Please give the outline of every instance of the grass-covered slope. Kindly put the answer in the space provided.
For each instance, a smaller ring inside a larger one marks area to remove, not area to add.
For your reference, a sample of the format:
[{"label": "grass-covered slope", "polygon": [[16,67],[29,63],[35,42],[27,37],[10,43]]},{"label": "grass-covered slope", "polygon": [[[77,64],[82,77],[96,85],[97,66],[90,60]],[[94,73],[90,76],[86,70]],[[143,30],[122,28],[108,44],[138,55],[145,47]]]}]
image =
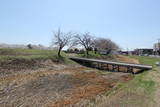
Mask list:
[{"label": "grass-covered slope", "polygon": [[43,60],[50,59],[54,62],[58,62],[65,63],[67,64],[73,62],[69,60],[66,55],[62,52],[62,56],[60,59],[57,55],[57,51],[55,50],[44,50],[28,49],[0,49],[0,63],[9,62],[9,61],[18,60]]},{"label": "grass-covered slope", "polygon": [[44,50],[26,49],[0,49],[0,76],[2,77],[12,75],[16,75],[18,73],[28,72],[32,72],[32,70],[37,70],[37,71],[41,69],[51,69],[53,68],[58,69],[62,67],[61,65],[71,65],[75,63],[69,59],[66,54],[62,52],[62,57],[58,57],[57,52],[58,51],[52,50]]},{"label": "grass-covered slope", "polygon": [[151,66],[156,67],[155,63],[158,61],[160,62],[160,58],[153,57],[143,56],[130,56],[130,57],[138,59],[141,64],[153,65]]},{"label": "grass-covered slope", "polygon": [[117,107],[159,107],[160,103],[159,97],[160,87],[160,72],[159,74],[160,68],[155,65],[155,62],[160,60],[159,58],[146,57],[142,56],[129,56],[132,58],[138,59],[141,64],[144,64],[153,65],[153,69],[149,71],[146,71],[142,73],[134,75],[134,78],[126,84],[120,84],[120,86],[117,90],[113,90],[110,95],[100,99],[100,101],[95,102],[95,105],[98,107],[110,107],[108,106]]},{"label": "grass-covered slope", "polygon": [[120,55],[116,54],[118,55],[114,54],[110,54],[106,55],[99,54],[97,51],[96,55],[93,51],[90,51],[88,56],[85,54],[77,54],[78,57],[83,57],[90,58],[99,59],[111,61],[122,62],[129,63],[133,63],[137,64],[140,62],[136,59],[135,58],[134,56],[133,58],[131,57]]}]

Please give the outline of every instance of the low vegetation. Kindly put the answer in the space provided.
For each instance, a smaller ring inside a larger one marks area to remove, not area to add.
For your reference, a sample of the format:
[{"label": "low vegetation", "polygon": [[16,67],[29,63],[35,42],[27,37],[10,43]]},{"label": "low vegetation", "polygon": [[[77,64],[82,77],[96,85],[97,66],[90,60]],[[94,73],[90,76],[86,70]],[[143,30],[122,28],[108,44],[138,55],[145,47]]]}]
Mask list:
[{"label": "low vegetation", "polygon": [[130,56],[130,57],[138,59],[141,64],[145,64],[152,65],[154,66],[153,70],[143,72],[143,73],[138,74],[134,75],[134,78],[130,81],[127,83],[123,84],[119,84],[118,88],[114,89],[108,94],[108,93],[99,97],[94,98],[94,103],[93,100],[87,104],[90,106],[90,105],[100,107],[106,107],[110,106],[115,107],[131,107],[129,106],[138,107],[159,107],[159,101],[158,96],[160,91],[160,87],[159,83],[160,81],[159,76],[160,78],[160,74],[159,72],[160,68],[155,65],[156,60],[157,61],[160,61],[160,59],[148,57],[140,56]]},{"label": "low vegetation", "polygon": [[155,62],[160,60],[160,59],[148,57],[140,56],[132,56],[132,58],[137,58],[141,64],[145,64],[152,65],[154,66],[153,70],[147,71],[144,72],[134,76],[136,77],[128,83],[128,84],[124,86],[124,90],[126,94],[126,98],[121,99],[123,100],[121,104],[125,106],[127,105],[128,106],[133,104],[137,106],[138,107],[145,107],[145,106],[149,107],[153,106],[155,98],[154,100],[154,93],[156,89],[155,85],[158,83],[153,79],[155,78],[151,76],[154,74],[157,74],[158,72],[159,71],[155,70],[156,66],[155,67]]},{"label": "low vegetation", "polygon": [[[98,53],[95,54],[93,51],[89,51],[88,54],[88,56],[86,52],[81,54],[78,54],[79,57],[83,57],[94,58],[99,58],[99,59],[104,55],[102,55]],[[106,55],[105,54],[105,56],[106,56]]]},{"label": "low vegetation", "polygon": [[111,61],[124,62],[129,63],[133,63],[138,64],[139,62],[135,57],[131,57],[120,55],[108,54],[108,55],[96,53],[92,51],[89,51],[89,55],[87,57],[86,53],[81,54],[77,54],[78,57],[84,57],[88,58],[99,59]]},{"label": "low vegetation", "polygon": [[0,49],[0,61],[1,63],[6,62],[10,61],[8,62],[10,62],[14,60],[19,59],[20,61],[20,59],[24,60],[22,59],[27,60],[45,60],[50,59],[54,61],[55,62],[67,63],[71,63],[71,62],[67,57],[65,53],[62,53],[62,56],[60,57],[57,56],[57,52],[56,50],[52,51],[54,50],[44,50],[28,49],[9,49],[5,48],[7,49]]},{"label": "low vegetation", "polygon": [[[45,50],[23,49],[1,49],[0,52],[1,60],[0,58],[1,63],[0,67],[0,102],[0,106],[10,106],[14,107],[21,106],[32,106],[39,107],[43,106],[50,107],[76,106],[84,106],[86,105],[85,101],[93,97],[94,96],[108,92],[114,88],[120,83],[124,83],[132,79],[132,75],[130,74],[103,72],[95,69],[84,67],[75,63],[73,67],[73,65],[64,53],[61,53],[66,60],[61,60],[62,62],[57,63],[55,60],[60,60],[58,56],[56,51]],[[35,65],[38,63],[40,66]],[[42,68],[41,70],[41,66],[43,66]],[[33,68],[35,69],[30,69]]]},{"label": "low vegetation", "polygon": [[57,65],[55,64],[60,64],[71,65],[75,63],[69,59],[66,54],[62,52],[62,56],[60,57],[58,57],[57,52],[56,50],[45,50],[27,49],[0,49],[0,77],[12,75],[16,75],[18,73],[31,72],[29,71],[40,69],[48,69],[53,67],[56,66],[56,68],[62,67]]},{"label": "low vegetation", "polygon": [[[129,107],[132,105],[136,105],[133,107],[158,107],[159,103],[159,98],[158,94],[160,91],[159,79],[160,75],[158,72],[160,68],[155,65],[155,62],[160,60],[155,58],[140,56],[132,56],[110,55],[101,55],[90,50],[88,57],[93,58],[108,59],[116,61],[126,62],[133,63],[138,63],[138,61],[142,64],[146,64],[153,65],[154,69],[150,71],[134,75],[125,73],[121,73],[105,72],[90,68],[83,67],[77,64],[70,61],[65,53],[61,53],[62,57],[57,56],[57,51],[47,50],[23,49],[0,49],[0,77],[1,75],[0,84],[0,97],[1,101],[0,106],[14,106],[12,107],[21,106],[44,106],[49,107],[78,106],[100,107],[113,106],[111,107],[124,106]],[[31,70],[30,67],[35,67],[38,62],[39,66]],[[45,69],[38,69],[43,65]],[[84,57],[84,54],[79,54],[79,56]],[[47,59],[47,64],[42,64],[46,61]],[[22,69],[15,69],[16,67]],[[3,74],[6,72],[6,75]]]},{"label": "low vegetation", "polygon": [[154,67],[156,67],[155,63],[158,61],[159,63],[160,59],[160,58],[151,57],[145,56],[131,56],[129,57],[138,59],[141,64],[145,64],[152,65]]}]

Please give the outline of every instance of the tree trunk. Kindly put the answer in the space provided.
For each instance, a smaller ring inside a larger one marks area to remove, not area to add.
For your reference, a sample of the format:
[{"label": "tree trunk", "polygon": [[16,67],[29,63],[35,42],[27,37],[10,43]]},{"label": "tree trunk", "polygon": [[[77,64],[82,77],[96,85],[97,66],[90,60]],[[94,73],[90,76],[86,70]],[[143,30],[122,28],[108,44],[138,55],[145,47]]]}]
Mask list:
[{"label": "tree trunk", "polygon": [[58,57],[61,57],[61,48],[59,48],[58,53]]},{"label": "tree trunk", "polygon": [[97,48],[95,48],[94,51],[95,54],[97,54]]},{"label": "tree trunk", "polygon": [[86,53],[87,53],[87,57],[88,57],[89,53],[87,48]]}]

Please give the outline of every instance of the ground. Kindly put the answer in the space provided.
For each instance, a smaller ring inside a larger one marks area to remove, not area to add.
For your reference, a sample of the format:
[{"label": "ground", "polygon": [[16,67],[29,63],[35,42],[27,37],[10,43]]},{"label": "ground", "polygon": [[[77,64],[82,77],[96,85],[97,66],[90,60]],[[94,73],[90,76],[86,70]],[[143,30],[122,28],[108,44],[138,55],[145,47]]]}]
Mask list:
[{"label": "ground", "polygon": [[84,107],[144,107],[158,107],[159,103],[160,81],[159,76],[160,78],[160,67],[155,67],[155,61],[158,61],[159,59],[147,57],[143,57],[133,56],[132,57],[126,56],[110,56],[109,60],[113,59],[114,61],[118,61],[131,63],[135,63],[150,64],[154,66],[154,69],[150,71],[135,75],[127,73],[101,71],[96,69],[85,67],[75,63],[66,58],[62,58],[59,62],[57,59],[55,52],[49,51],[46,52],[37,50],[8,50],[2,49],[4,50],[0,50],[0,88],[0,107],[18,107],[16,106],[25,107],[65,107],[69,106]]},{"label": "ground", "polygon": [[120,82],[122,83],[132,79],[132,78],[131,74],[116,73],[102,72],[97,70],[84,67],[81,66],[77,67],[65,67],[61,69],[57,70],[51,69],[47,71],[32,72],[6,76],[1,78],[0,83],[1,87],[0,88],[0,106],[8,107],[12,107],[23,106],[23,107],[30,106],[38,107],[45,106],[49,106],[58,107],[75,105],[76,104],[82,100],[90,98],[93,96],[109,91],[113,88]]},{"label": "ground", "polygon": [[137,56],[133,58],[135,58],[139,59],[139,61],[143,64],[149,64],[154,66],[153,70],[152,70],[135,75],[135,77],[130,81],[125,84],[124,84],[118,89],[113,91],[108,95],[102,95],[94,99],[94,102],[91,103],[90,100],[88,103],[89,105],[99,107],[159,107],[160,103],[159,97],[160,87],[160,67],[155,66],[155,62],[158,61],[160,61],[160,59],[153,58],[147,57],[139,57]]}]

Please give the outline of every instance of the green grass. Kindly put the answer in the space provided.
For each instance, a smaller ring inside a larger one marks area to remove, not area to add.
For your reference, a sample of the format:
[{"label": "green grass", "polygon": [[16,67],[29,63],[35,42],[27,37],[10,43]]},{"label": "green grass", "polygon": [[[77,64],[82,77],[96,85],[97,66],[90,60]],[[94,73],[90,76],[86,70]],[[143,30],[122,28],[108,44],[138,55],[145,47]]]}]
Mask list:
[{"label": "green grass", "polygon": [[135,88],[135,90],[140,88],[144,89],[144,92],[148,94],[151,94],[154,90],[155,82],[152,80],[146,78],[146,77],[148,73],[149,72],[144,72],[141,74],[136,75],[134,79],[130,81],[129,85],[129,89],[130,89],[134,90]]},{"label": "green grass", "polygon": [[[116,87],[112,90],[111,91],[106,93],[101,96],[103,96],[102,99],[105,99],[105,101],[101,100],[101,98],[96,98],[99,100],[95,100],[94,97],[89,104],[91,104],[96,107],[98,105],[96,104],[106,103],[107,107],[107,98],[112,99],[113,97],[113,101],[114,103],[110,105],[108,106],[113,106],[118,105],[120,107],[129,107],[133,105],[135,107],[152,107],[152,103],[153,105],[155,103],[154,94],[154,93],[156,90],[157,81],[155,81],[153,76],[151,75],[157,75],[158,71],[156,69],[155,62],[160,60],[160,59],[156,58],[147,57],[141,56],[128,56],[130,57],[138,59],[141,64],[145,64],[152,65],[154,66],[154,70],[146,71],[142,73],[134,75],[133,74],[133,79],[129,81],[126,83],[121,83],[117,84],[117,87]],[[113,104],[115,103],[115,105],[114,105]],[[103,106],[105,106],[104,104]],[[91,105],[90,107],[92,107]]]},{"label": "green grass", "polygon": [[[145,91],[150,92],[154,90],[152,90],[155,84],[153,80],[149,80],[145,77],[147,76],[149,72],[156,72],[153,70],[149,70],[151,71],[146,71],[137,75],[135,75],[135,77],[131,82],[132,87],[136,87],[134,88],[140,87],[145,89]],[[155,63],[156,61],[160,61],[160,59],[158,58],[154,58],[146,56],[131,56],[129,57],[135,58],[139,60],[140,64],[146,64],[151,65],[155,67],[156,67]]]},{"label": "green grass", "polygon": [[87,56],[86,52],[83,54],[78,54],[78,56],[82,57],[95,58],[101,57],[102,56],[98,53],[95,54],[93,51],[89,51],[89,55]]},{"label": "green grass", "polygon": [[[152,70],[148,71],[144,71],[143,73],[138,74],[134,76],[133,80],[129,81],[125,86],[124,84],[124,92],[128,93],[128,98],[131,98],[129,99],[125,99],[124,97],[124,103],[123,101],[122,105],[126,105],[129,101],[129,105],[132,101],[130,100],[132,100],[132,96],[129,96],[134,94],[137,95],[137,99],[135,99],[134,104],[136,104],[143,107],[144,106],[142,102],[148,102],[150,104],[152,101],[153,103],[153,94],[156,89],[155,90],[155,86],[156,82],[151,78],[149,78],[151,73],[155,73],[158,71]],[[155,64],[155,62],[160,60],[160,59],[148,57],[146,56],[131,56],[129,57],[135,58],[139,60],[140,64],[146,64],[154,66],[154,68],[156,67]]]},{"label": "green grass", "polygon": [[157,58],[145,56],[130,56],[130,57],[138,59],[141,64],[146,64],[151,65],[155,67],[156,65],[154,64],[158,61],[160,61],[160,58]]},{"label": "green grass", "polygon": [[79,57],[85,57],[89,58],[102,59],[112,59],[113,57],[114,56],[110,54],[106,55],[102,55],[97,52],[96,55],[94,51],[89,51],[89,55],[87,56],[86,52],[85,54],[78,54]]},{"label": "green grass", "polygon": [[0,61],[1,63],[14,60],[17,59],[33,60],[34,58],[34,60],[39,59],[50,59],[55,62],[60,62],[68,64],[73,63],[73,61],[69,60],[65,53],[61,52],[63,53],[61,53],[62,57],[58,57],[57,52],[56,50],[52,51],[54,50],[45,50],[29,49],[0,49]]}]

